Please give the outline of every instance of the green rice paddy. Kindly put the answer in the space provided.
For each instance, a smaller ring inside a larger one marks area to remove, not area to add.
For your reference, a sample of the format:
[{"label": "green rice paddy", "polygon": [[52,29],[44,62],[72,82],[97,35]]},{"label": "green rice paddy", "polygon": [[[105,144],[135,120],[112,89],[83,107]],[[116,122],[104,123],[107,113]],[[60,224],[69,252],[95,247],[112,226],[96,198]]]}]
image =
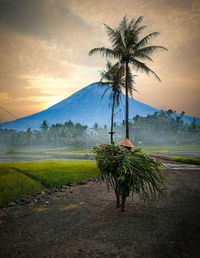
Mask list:
[{"label": "green rice paddy", "polygon": [[66,185],[91,178],[94,176],[98,176],[100,173],[95,162],[91,161],[75,160],[41,160],[43,161],[20,162],[0,162],[0,207],[11,201],[27,196],[34,194],[47,188],[52,188],[57,187],[62,185]]},{"label": "green rice paddy", "polygon": [[0,206],[2,206],[9,202],[26,196],[31,195],[42,190],[44,188],[40,183],[33,180],[25,175],[17,173],[16,171],[9,166],[0,164]]}]

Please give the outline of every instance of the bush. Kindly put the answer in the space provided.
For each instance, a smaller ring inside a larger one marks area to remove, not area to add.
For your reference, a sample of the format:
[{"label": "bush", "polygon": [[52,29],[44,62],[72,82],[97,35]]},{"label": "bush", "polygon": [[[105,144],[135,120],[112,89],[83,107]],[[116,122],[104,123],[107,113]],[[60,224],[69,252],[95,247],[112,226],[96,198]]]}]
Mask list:
[{"label": "bush", "polygon": [[132,150],[128,150],[122,147],[106,144],[102,144],[95,148],[94,149],[95,157],[103,179],[105,179],[108,187],[112,187],[115,191],[117,199],[117,206],[121,205],[120,204],[119,198],[121,195],[122,201],[122,212],[124,209],[124,205],[126,197],[129,196],[130,192],[135,193],[139,193],[143,200],[154,200],[164,195],[165,189],[166,189],[163,176],[160,170],[162,168],[162,164],[149,156],[145,154],[138,149],[136,151]]}]

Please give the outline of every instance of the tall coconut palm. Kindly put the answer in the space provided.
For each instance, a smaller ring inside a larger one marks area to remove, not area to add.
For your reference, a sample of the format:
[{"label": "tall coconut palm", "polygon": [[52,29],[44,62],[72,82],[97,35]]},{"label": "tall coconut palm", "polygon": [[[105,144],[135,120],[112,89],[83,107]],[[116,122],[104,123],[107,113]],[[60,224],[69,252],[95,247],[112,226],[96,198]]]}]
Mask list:
[{"label": "tall coconut palm", "polygon": [[113,58],[118,59],[118,63],[124,66],[125,72],[125,82],[126,104],[126,138],[130,139],[129,138],[129,122],[128,124],[129,112],[128,99],[129,95],[132,91],[132,83],[133,81],[131,68],[136,69],[134,70],[144,72],[149,75],[150,74],[154,75],[156,79],[160,81],[160,79],[155,72],[148,67],[143,61],[152,61],[151,57],[150,57],[152,53],[159,49],[164,50],[168,50],[164,47],[160,46],[149,46],[148,43],[150,39],[158,36],[160,32],[153,32],[143,37],[140,36],[146,26],[142,26],[140,25],[144,17],[140,17],[136,20],[133,19],[129,22],[126,15],[122,20],[117,28],[113,30],[109,25],[104,24],[108,36],[110,40],[112,45],[112,49],[103,47],[90,50],[89,55],[93,55],[99,53],[103,56],[109,58]]},{"label": "tall coconut palm", "polygon": [[106,90],[104,92],[102,96],[102,98],[103,98],[106,92],[110,87],[112,88],[111,92],[110,97],[112,103],[111,120],[111,129],[109,133],[110,133],[111,139],[111,144],[114,144],[113,138],[114,130],[113,132],[114,122],[114,109],[119,105],[120,101],[120,96],[122,93],[122,89],[124,86],[124,67],[117,64],[113,65],[112,64],[111,62],[107,61],[106,68],[106,70],[104,70],[100,73],[101,75],[101,79],[99,83],[100,86],[108,86]]}]

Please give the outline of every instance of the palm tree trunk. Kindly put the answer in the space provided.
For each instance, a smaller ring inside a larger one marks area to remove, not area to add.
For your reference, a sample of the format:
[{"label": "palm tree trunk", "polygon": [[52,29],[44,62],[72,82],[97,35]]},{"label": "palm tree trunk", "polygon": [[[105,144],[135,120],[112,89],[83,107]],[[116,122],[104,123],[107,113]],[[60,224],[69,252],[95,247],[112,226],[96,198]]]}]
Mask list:
[{"label": "palm tree trunk", "polygon": [[129,110],[128,95],[128,63],[126,60],[126,78],[125,85],[126,101],[126,112],[125,116],[126,124],[126,138],[129,139],[129,120],[128,122],[129,114]]},{"label": "palm tree trunk", "polygon": [[116,97],[114,93],[113,100],[112,110],[111,117],[111,129],[110,133],[111,137],[111,144],[114,144],[113,137],[114,132],[113,131],[113,127],[114,113],[115,99],[115,98]]}]

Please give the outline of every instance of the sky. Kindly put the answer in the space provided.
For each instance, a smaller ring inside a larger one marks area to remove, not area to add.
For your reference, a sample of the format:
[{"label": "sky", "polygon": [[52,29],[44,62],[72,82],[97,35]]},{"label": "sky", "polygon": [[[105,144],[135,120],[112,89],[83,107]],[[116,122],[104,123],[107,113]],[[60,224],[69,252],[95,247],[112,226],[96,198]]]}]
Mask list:
[{"label": "sky", "polygon": [[158,51],[152,55],[153,62],[145,63],[160,76],[161,82],[156,81],[155,78],[142,73],[132,72],[137,75],[134,87],[138,90],[133,94],[135,99],[159,109],[167,110],[172,109],[178,113],[185,111],[187,115],[200,117],[200,0],[194,0],[87,0],[0,0],[0,122],[14,120],[13,116],[5,112],[2,108],[6,109],[17,117],[23,117],[41,111],[66,98],[87,85],[100,80],[99,71],[105,68],[106,59],[99,55],[91,56],[87,55],[90,49],[97,47],[111,47],[105,31],[104,23],[115,29],[125,15],[130,19],[144,16],[142,24],[146,26],[143,36],[151,32],[157,31],[161,34],[151,42],[151,44],[165,46],[169,51]]}]

